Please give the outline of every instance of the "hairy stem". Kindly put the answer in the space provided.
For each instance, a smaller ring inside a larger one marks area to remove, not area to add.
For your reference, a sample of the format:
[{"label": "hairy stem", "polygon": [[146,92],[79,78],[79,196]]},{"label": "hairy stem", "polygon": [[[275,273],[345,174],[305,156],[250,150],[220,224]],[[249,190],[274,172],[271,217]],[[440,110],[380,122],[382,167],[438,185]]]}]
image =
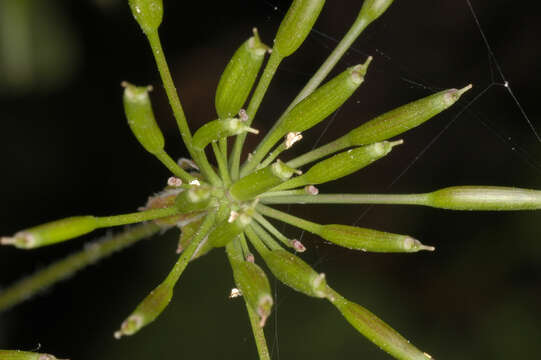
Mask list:
[{"label": "hairy stem", "polygon": [[30,298],[38,292],[58,282],[66,279],[70,277],[78,271],[102,259],[135,243],[140,240],[150,237],[160,231],[161,227],[153,223],[148,223],[128,228],[121,233],[113,236],[108,236],[90,243],[82,250],[54,263],[26,278],[21,280],[0,292],[0,312],[1,312]]}]

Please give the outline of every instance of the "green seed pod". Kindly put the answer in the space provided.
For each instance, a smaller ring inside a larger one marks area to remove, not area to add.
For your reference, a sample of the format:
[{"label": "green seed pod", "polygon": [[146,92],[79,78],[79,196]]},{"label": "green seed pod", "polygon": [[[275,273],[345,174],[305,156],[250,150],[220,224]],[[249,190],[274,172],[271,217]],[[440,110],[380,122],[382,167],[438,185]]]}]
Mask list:
[{"label": "green seed pod", "polygon": [[365,27],[372,22],[382,15],[393,2],[395,0],[365,0],[362,7],[358,17],[363,22]]},{"label": "green seed pod", "polygon": [[12,245],[18,248],[25,249],[31,249],[53,244],[74,238],[88,233],[99,227],[97,218],[93,216],[75,216],[47,223],[28,229],[18,232],[12,237],[4,237],[0,239],[0,244],[5,245]]},{"label": "green seed pod", "polygon": [[173,287],[167,282],[163,282],[152,291],[137,307],[134,311],[122,324],[120,329],[114,333],[114,338],[119,339],[123,336],[127,336],[132,335],[139,331],[139,330],[153,321],[160,315],[170,302],[173,295]]},{"label": "green seed pod", "polygon": [[322,225],[319,232],[316,233],[324,239],[340,246],[352,249],[373,252],[417,252],[421,250],[425,250],[434,251],[433,247],[424,245],[417,240],[409,236],[383,232],[371,229],[345,225],[332,224],[330,225]]},{"label": "green seed pod", "polygon": [[277,51],[281,57],[286,57],[290,55],[298,49],[310,32],[320,13],[325,2],[324,0],[294,0],[287,13],[281,23],[275,39],[273,51]]},{"label": "green seed pod", "polygon": [[215,104],[217,113],[220,119],[224,119],[233,117],[237,115],[243,106],[254,84],[264,59],[268,47],[261,42],[256,29],[254,27],[254,36],[245,41],[235,53],[222,74],[217,89],[215,99]]},{"label": "green seed pod", "polygon": [[207,242],[213,247],[222,247],[226,245],[235,238],[242,233],[244,229],[252,220],[252,218],[250,214],[253,210],[249,209],[239,214],[239,213],[231,211],[229,219],[222,222],[209,234]]},{"label": "green seed pod", "polygon": [[156,31],[160,25],[162,21],[163,15],[163,4],[162,0],[128,0],[129,4],[132,14],[138,23],[145,34]]},{"label": "green seed pod", "polygon": [[251,262],[245,261],[232,261],[233,272],[236,285],[241,291],[246,300],[247,303],[260,318],[260,327],[264,326],[267,318],[270,315],[273,304],[269,282],[263,270],[257,265]]},{"label": "green seed pod", "polygon": [[31,352],[16,350],[0,350],[0,359],[3,360],[61,360],[52,355],[39,353]]},{"label": "green seed pod", "polygon": [[[371,59],[370,57],[364,64],[351,67],[323,85],[299,103],[280,120],[272,131],[268,133],[257,150],[256,155],[264,156],[282,137],[291,132],[295,133],[302,132],[316,125],[322,121],[341,106],[354,92],[362,83]],[[262,160],[255,157],[255,161],[259,162]]]},{"label": "green seed pod", "polygon": [[180,193],[175,200],[175,205],[180,212],[185,213],[204,210],[208,208],[210,204],[211,198],[211,192],[209,188],[202,186],[193,186],[193,187]]},{"label": "green seed pod", "polygon": [[418,349],[391,327],[369,311],[363,307],[344,298],[329,288],[329,294],[328,299],[342,314],[351,325],[364,336],[372,342],[395,358],[402,360],[430,360],[433,358],[428,354],[423,352]]},{"label": "green seed pod", "polygon": [[164,137],[156,122],[148,93],[152,87],[137,87],[127,82],[123,82],[124,91],[123,100],[125,113],[131,130],[141,145],[150,153],[155,155],[163,151],[164,147]]},{"label": "green seed pod", "polygon": [[310,184],[319,184],[324,183],[338,179],[353,173],[369,165],[373,162],[385,156],[391,151],[393,147],[402,143],[402,141],[392,142],[385,141],[345,151],[319,162],[313,166],[304,174],[289,180],[273,189],[274,190],[284,190],[304,186]]},{"label": "green seed pod", "polygon": [[278,159],[275,163],[262,169],[256,171],[242,178],[234,183],[230,188],[229,192],[236,200],[243,201],[249,200],[282,183],[290,178],[294,174],[295,170],[286,165],[279,160]]},{"label": "green seed pod", "polygon": [[265,262],[276,278],[286,285],[297,291],[301,292],[309,296],[322,298],[326,296],[327,284],[323,273],[319,274],[300,258],[293,254],[287,251],[279,249],[265,252],[261,254]]},{"label": "green seed pod", "polygon": [[195,149],[201,151],[210,143],[218,140],[221,138],[237,135],[244,132],[250,132],[256,134],[260,133],[258,131],[246,125],[243,120],[236,118],[229,118],[224,120],[218,119],[205,124],[196,131],[193,137],[192,144]]},{"label": "green seed pod", "polygon": [[470,89],[472,85],[469,85],[460,90],[454,89],[445,90],[402,106],[381,115],[369,121],[354,129],[344,136],[347,142],[346,146],[355,146],[368,144],[388,139],[405,132],[420,125],[451,106],[461,97],[461,95]]},{"label": "green seed pod", "polygon": [[457,210],[532,210],[541,208],[541,191],[535,190],[506,187],[488,186],[456,186],[438,190],[428,194],[427,205],[446,209]]}]

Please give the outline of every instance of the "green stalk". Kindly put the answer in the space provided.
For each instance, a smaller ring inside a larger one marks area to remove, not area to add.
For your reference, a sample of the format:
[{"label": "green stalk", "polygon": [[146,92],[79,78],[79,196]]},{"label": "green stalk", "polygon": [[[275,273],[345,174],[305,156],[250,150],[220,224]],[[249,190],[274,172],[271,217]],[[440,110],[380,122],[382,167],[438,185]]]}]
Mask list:
[{"label": "green stalk", "polygon": [[427,194],[332,194],[310,195],[292,195],[284,196],[279,194],[282,192],[277,192],[277,196],[273,196],[271,191],[264,197],[260,197],[260,202],[267,204],[379,204],[402,205],[426,205],[427,198]]},{"label": "green stalk", "polygon": [[253,222],[249,225],[252,229],[267,246],[267,247],[272,250],[283,249],[266,230],[257,223]]},{"label": "green stalk", "polygon": [[145,33],[150,45],[170,104],[184,143],[193,159],[197,162],[205,176],[212,184],[217,185],[221,183],[208,161],[204,152],[196,152],[192,145],[192,136],[175,86],[168,66],[157,30]]},{"label": "green stalk", "polygon": [[264,215],[281,221],[294,226],[313,233],[317,234],[322,230],[322,225],[308,221],[286,213],[261,204],[256,205],[256,210],[260,213]]},{"label": "green stalk", "polygon": [[154,154],[174,175],[181,179],[187,183],[197,179],[191,175],[180,167],[165,151],[163,151],[158,153]]},{"label": "green stalk", "polygon": [[257,169],[263,168],[271,164],[283,151],[287,150],[285,143],[282,143],[274,149],[265,159],[265,160],[260,163],[257,167]]},{"label": "green stalk", "polygon": [[334,67],[362,32],[369,24],[365,20],[365,19],[359,16],[343,38],[321,66],[291,103],[285,111],[284,114],[288,112],[297,104],[312,93],[316,89],[332,70]]},{"label": "green stalk", "polygon": [[138,212],[119,215],[104,217],[96,217],[97,227],[107,227],[123,225],[157,219],[170,216],[175,215],[179,213],[176,207],[169,207],[165,208],[154,209]]},{"label": "green stalk", "polygon": [[262,256],[270,251],[264,243],[250,226],[247,226],[244,230],[244,232],[248,239],[250,243],[254,246],[258,253]]},{"label": "green stalk", "polygon": [[258,350],[259,360],[269,360],[271,359],[270,355],[266,341],[263,328],[259,325],[260,321],[256,313],[253,311],[245,300],[246,307],[249,317],[257,349]]},{"label": "green stalk", "polygon": [[[249,317],[249,318],[257,348],[259,357],[259,360],[271,360],[270,355],[266,341],[263,328],[260,324],[260,320],[257,314],[252,310],[247,301],[245,296],[244,298],[246,307]],[[226,248],[227,253],[230,263],[234,261],[243,261],[244,259],[242,248],[239,240],[234,240],[227,245]]]},{"label": "green stalk", "polygon": [[346,148],[352,145],[347,141],[347,135],[340,138],[306,153],[291,160],[287,162],[287,165],[293,168],[298,168],[304,165]]},{"label": "green stalk", "polygon": [[192,157],[193,157],[193,151],[191,143],[192,138],[190,130],[188,126],[186,117],[183,110],[177,91],[170,73],[169,69],[163,50],[157,29],[153,31],[145,33],[148,39],[150,45],[167,95],[182,138],[186,146]]},{"label": "green stalk", "polygon": [[[247,127],[251,125],[259,107],[274,75],[279,65],[284,58],[276,52],[272,52],[270,57],[265,67],[264,71],[252,96],[247,111],[248,118],[246,122]],[[231,176],[233,180],[239,179],[240,161],[243,146],[247,135],[246,133],[242,133],[236,138],[231,156]]]},{"label": "green stalk", "polygon": [[231,180],[229,174],[229,172],[227,166],[227,160],[226,156],[221,150],[216,142],[212,142],[211,145],[213,149],[218,165],[220,175],[223,181],[225,186],[229,186],[231,184]]},{"label": "green stalk", "polygon": [[273,235],[286,246],[291,248],[292,247],[291,240],[289,239],[284,235],[275,227],[267,220],[264,217],[257,213],[254,214],[254,219],[260,224],[269,232]]},{"label": "green stalk", "polygon": [[21,280],[0,292],[0,312],[20,303],[30,298],[40,291],[45,289],[56,283],[71,277],[78,271],[114,253],[134,244],[138,241],[151,236],[159,232],[162,228],[153,223],[145,223],[125,230],[121,233],[113,236],[108,236],[90,243],[82,250],[71,255],[40,270],[28,277]]},{"label": "green stalk", "polygon": [[182,254],[167,277],[163,283],[170,286],[174,286],[182,274],[184,270],[192,258],[193,255],[199,246],[206,236],[210,231],[215,222],[215,218],[216,216],[215,211],[207,215],[186,249],[182,253]]}]

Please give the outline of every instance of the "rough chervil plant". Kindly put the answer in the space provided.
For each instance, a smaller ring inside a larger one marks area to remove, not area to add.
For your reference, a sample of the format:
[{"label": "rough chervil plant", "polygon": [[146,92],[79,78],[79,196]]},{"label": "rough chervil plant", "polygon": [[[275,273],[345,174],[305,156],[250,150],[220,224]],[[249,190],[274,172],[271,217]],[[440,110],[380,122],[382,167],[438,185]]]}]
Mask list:
[{"label": "rough chervil plant", "polygon": [[[164,149],[164,138],[155,120],[149,96],[151,87],[123,83],[123,104],[129,126],[144,149],[158,158],[173,173],[164,189],[150,198],[145,207],[134,213],[106,217],[80,216],[66,218],[23,230],[10,237],[1,238],[0,243],[23,249],[33,249],[69,240],[101,228],[137,223],[143,223],[95,243],[0,292],[0,310],[7,308],[94,262],[153,234],[176,227],[181,230],[178,248],[179,258],[170,272],[126,318],[114,334],[117,339],[133,335],[156,319],[172,299],[175,286],[189,262],[216,248],[224,249],[230,264],[236,286],[231,293],[232,297],[241,296],[245,301],[260,359],[271,359],[262,330],[273,308],[272,292],[265,272],[256,262],[255,251],[273,275],[284,284],[309,296],[328,300],[354,328],[384,351],[398,359],[431,359],[430,355],[414,346],[392,328],[363,307],[345,298],[329,285],[324,274],[317,272],[295,254],[306,250],[300,240],[287,238],[269,219],[280,221],[317,235],[325,240],[346,248],[370,252],[395,252],[410,253],[434,249],[409,236],[342,224],[319,224],[273,208],[271,204],[408,204],[455,210],[531,210],[541,208],[541,191],[497,186],[456,186],[420,194],[320,194],[315,185],[337,180],[355,172],[388,155],[402,140],[388,140],[423,123],[453,105],[471,86],[439,92],[392,110],[362,124],[337,139],[290,160],[280,160],[281,155],[307,135],[306,131],[324,120],[344,103],[362,84],[372,59],[351,67],[321,84],[349,47],[365,28],[385,12],[394,0],[365,0],[354,24],[340,43],[246,159],[242,159],[246,135],[259,133],[252,125],[264,96],[281,61],[295,52],[310,32],[324,5],[324,0],[294,0],[280,26],[272,48],[262,43],[255,28],[253,35],[240,45],[222,74],[215,96],[217,119],[208,122],[192,133],[185,116],[166,62],[158,34],[163,12],[162,0],[130,0],[129,4],[134,17],[147,37],[182,137],[191,157],[175,162]],[[53,360],[55,356],[22,351],[0,350],[1,360]],[[207,157],[211,151],[218,165],[213,166]],[[260,70],[268,54],[268,59],[261,75]]]}]

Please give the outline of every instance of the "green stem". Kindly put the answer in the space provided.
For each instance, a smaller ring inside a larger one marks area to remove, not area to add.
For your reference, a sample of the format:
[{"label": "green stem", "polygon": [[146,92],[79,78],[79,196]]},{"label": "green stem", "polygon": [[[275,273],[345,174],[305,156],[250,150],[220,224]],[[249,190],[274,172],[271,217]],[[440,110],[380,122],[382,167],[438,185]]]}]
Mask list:
[{"label": "green stem", "polygon": [[259,204],[255,207],[257,211],[264,215],[281,221],[313,233],[318,234],[322,226],[319,224],[308,221],[286,213],[261,204]]},{"label": "green stem", "polygon": [[258,316],[251,308],[246,301],[246,298],[244,298],[247,311],[249,316],[250,322],[252,329],[258,352],[259,358],[261,360],[269,360],[271,359],[264,333],[263,327],[260,326],[260,320]]},{"label": "green stem", "polygon": [[282,249],[282,248],[267,231],[256,222],[253,222],[249,225],[251,228],[259,237],[265,244],[269,249],[273,250],[277,250]]},{"label": "green stem", "polygon": [[263,162],[257,166],[258,169],[263,168],[271,164],[281,153],[287,149],[285,144],[281,143],[278,147],[276,147],[274,151],[271,152]]},{"label": "green stem", "polygon": [[340,138],[320,147],[306,153],[302,155],[287,162],[287,165],[294,168],[297,168],[306,164],[312,162],[328,155],[339,151],[349,146],[350,145],[346,136]]},{"label": "green stem", "polygon": [[[246,298],[244,297],[247,310],[254,337],[260,360],[271,360],[263,329],[260,325],[260,320],[256,313],[253,312],[253,311],[246,301]],[[227,254],[230,262],[237,261],[243,261],[243,255],[241,246],[240,241],[237,239],[228,244],[226,247]]]},{"label": "green stem", "polygon": [[157,31],[146,33],[149,42],[168,98],[182,138],[192,158],[198,163],[204,175],[212,184],[216,185],[220,184],[219,178],[214,172],[212,168],[209,164],[205,154],[201,152],[196,152],[192,145],[192,136],[175,86],[172,78],[170,72],[164,53],[159,36]]},{"label": "green stem", "polygon": [[286,110],[285,113],[289,112],[293,107],[313,92],[327,76],[349,48],[362,32],[368,24],[366,21],[359,16],[355,21],[344,37],[333,51],[312,77],[301,91],[292,102]]},{"label": "green stem", "polygon": [[97,227],[107,227],[123,225],[135,223],[162,218],[175,215],[179,213],[176,207],[169,207],[165,208],[154,209],[138,212],[126,214],[104,217],[97,217]]},{"label": "green stem", "polygon": [[156,29],[156,31],[146,33],[150,45],[164,86],[167,95],[182,138],[186,146],[193,158],[192,137],[177,91],[170,73],[158,33]]},{"label": "green stem", "polygon": [[423,205],[427,206],[428,194],[332,194],[310,195],[302,195],[280,196],[279,192],[277,196],[272,196],[273,193],[269,193],[267,196],[259,198],[262,203],[269,204],[313,204],[311,203],[320,204],[379,204],[402,205]]},{"label": "green stem", "polygon": [[[321,83],[331,71],[344,54],[366,27],[369,24],[359,16],[344,37],[322,65],[312,77],[301,91],[291,103],[268,133],[264,140],[260,144],[256,150],[256,155],[259,149],[263,149],[261,145],[265,142],[265,139],[275,130],[276,126],[285,115],[297,104],[312,93]],[[258,156],[254,156],[251,161],[248,161],[243,167],[243,173],[247,172],[254,168],[258,165],[257,160]],[[295,166],[287,164],[295,168],[300,165]],[[257,154],[263,156],[266,154]]]},{"label": "green stem", "polygon": [[59,261],[54,263],[30,276],[16,283],[0,292],[0,312],[1,312],[28,299],[40,291],[58,282],[68,278],[78,271],[104,258],[133,244],[142,239],[150,237],[163,229],[154,223],[145,223],[125,230],[121,233],[113,236],[107,236],[99,240],[92,242],[85,246],[84,250],[75,253]]},{"label": "green stem", "polygon": [[244,230],[245,235],[247,236],[249,241],[255,248],[260,255],[266,254],[269,250],[263,242],[254,231],[251,227],[247,226]]},{"label": "green stem", "polygon": [[226,187],[230,185],[231,181],[227,165],[227,160],[226,156],[219,147],[219,146],[216,142],[212,142],[211,144],[218,164],[220,175]]},{"label": "green stem", "polygon": [[191,175],[180,167],[165,151],[158,153],[154,155],[173,173],[173,174],[184,181],[184,182],[189,183],[197,179]]},{"label": "green stem", "polygon": [[203,221],[201,225],[187,247],[183,252],[163,283],[167,284],[169,286],[173,287],[176,283],[189,263],[192,259],[193,255],[198,248],[201,243],[209,232],[215,223],[215,211],[207,215]]},{"label": "green stem", "polygon": [[284,235],[275,227],[267,220],[264,217],[257,213],[254,214],[254,219],[260,224],[269,232],[285,245],[288,247],[292,247],[290,239],[289,239]]},{"label": "green stem", "polygon": [[246,237],[243,232],[239,237],[240,238],[239,240],[244,257],[245,260],[249,254],[250,255],[252,254],[248,245],[246,238]]},{"label": "green stem", "polygon": [[[248,119],[245,125],[249,126],[252,123],[254,118],[273,77],[279,65],[283,59],[275,50],[271,55],[257,86],[251,98],[247,111]],[[240,158],[247,133],[242,133],[236,138],[231,156],[231,161],[232,179],[235,180],[239,179]]]},{"label": "green stem", "polygon": [[[289,190],[281,191],[269,191],[258,195],[258,198],[263,198],[272,197],[272,198],[276,197],[280,197],[280,198],[288,196],[299,195],[307,195],[307,191],[306,188],[302,188],[304,189]],[[309,195],[312,196],[314,195]]]}]

